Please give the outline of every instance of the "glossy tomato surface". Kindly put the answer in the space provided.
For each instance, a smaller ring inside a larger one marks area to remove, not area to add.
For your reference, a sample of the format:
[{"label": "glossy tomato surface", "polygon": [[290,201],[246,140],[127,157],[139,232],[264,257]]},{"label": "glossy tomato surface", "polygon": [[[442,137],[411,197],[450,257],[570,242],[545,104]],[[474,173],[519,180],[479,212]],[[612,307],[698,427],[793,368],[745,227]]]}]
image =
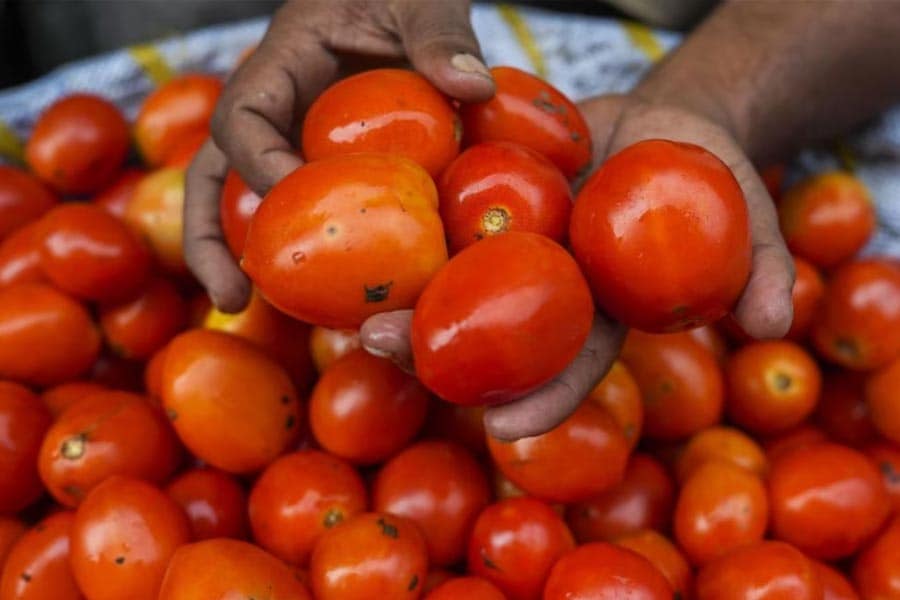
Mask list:
[{"label": "glossy tomato surface", "polygon": [[786,337],[795,341],[802,341],[806,338],[823,300],[825,295],[825,282],[818,270],[810,263],[804,259],[794,255],[795,280],[792,291],[793,320]]},{"label": "glossy tomato surface", "polygon": [[900,391],[900,355],[890,363],[870,376],[865,383],[865,392],[866,404],[873,424],[882,435],[896,443],[900,444]]},{"label": "glossy tomato surface", "polygon": [[99,311],[100,325],[107,343],[118,355],[131,359],[147,360],[173,337],[184,328],[187,322],[187,304],[171,281],[161,277],[152,277],[137,296],[123,303],[102,306]]},{"label": "glossy tomato surface", "polygon": [[350,329],[331,329],[317,326],[312,328],[310,335],[310,353],[318,374],[323,373],[332,363],[351,351],[359,348],[361,344],[358,331]]},{"label": "glossy tomato surface", "polygon": [[768,460],[763,450],[755,440],[738,429],[722,426],[714,426],[696,433],[685,445],[677,457],[675,464],[675,473],[678,480],[683,483],[700,466],[709,462],[725,462],[744,469],[762,478],[768,474]]},{"label": "glossy tomato surface", "polygon": [[39,283],[48,281],[41,267],[41,249],[43,241],[43,232],[38,220],[27,224],[9,234],[0,244],[0,287],[5,287],[17,283]]},{"label": "glossy tomato surface", "polygon": [[601,380],[588,395],[588,399],[596,403],[608,412],[620,427],[631,448],[637,444],[642,433],[644,412],[640,389],[630,371],[621,360],[616,360]]},{"label": "glossy tomato surface", "polygon": [[693,582],[693,572],[690,565],[681,550],[669,539],[657,531],[644,529],[615,539],[615,544],[632,551],[646,558],[666,579],[676,594],[683,598],[691,598]]},{"label": "glossy tomato surface", "polygon": [[124,218],[128,205],[138,184],[147,173],[141,169],[135,168],[125,168],[113,182],[93,197],[92,202],[116,217]]},{"label": "glossy tomato surface", "polygon": [[247,533],[247,495],[242,485],[234,476],[209,467],[201,467],[185,471],[170,481],[165,489],[166,493],[182,507],[190,522],[192,533],[192,539],[196,541],[220,537],[243,538]]},{"label": "glossy tomato surface", "polygon": [[883,531],[875,541],[858,556],[853,567],[853,580],[860,595],[865,600],[873,600],[890,599],[900,596],[900,517],[895,517],[888,527]]},{"label": "glossy tomato surface", "polygon": [[70,541],[70,534],[74,518],[74,511],[60,511],[44,519],[24,534],[12,548],[6,561],[2,567],[2,578],[0,578],[0,597],[4,600],[81,600],[83,596],[76,584],[69,565]]},{"label": "glossy tomato surface", "polygon": [[125,211],[124,219],[144,240],[152,250],[158,262],[165,271],[178,275],[185,274],[187,270],[184,260],[182,246],[185,173],[181,168],[164,168],[147,174],[137,185]]},{"label": "glossy tomato surface", "polygon": [[13,382],[0,381],[0,428],[2,432],[0,448],[0,513],[14,513],[24,508],[39,498],[43,492],[43,487],[38,476],[37,459],[42,440],[52,421],[52,417],[38,397],[25,387]]},{"label": "glossy tomato surface", "polygon": [[506,600],[506,596],[495,586],[485,579],[478,577],[457,577],[444,582],[423,598],[427,600],[457,600],[463,598],[467,600]]},{"label": "glossy tomato surface", "polygon": [[9,165],[0,165],[0,240],[4,239],[21,227],[35,220],[55,205],[58,200],[55,194],[36,177],[24,170]]},{"label": "glossy tomato surface", "polygon": [[817,426],[834,441],[856,447],[864,446],[877,438],[878,432],[875,428],[865,396],[865,380],[863,374],[847,371],[827,371],[823,379],[822,391],[814,415],[814,420]]},{"label": "glossy tomato surface", "polygon": [[220,204],[220,219],[226,242],[233,256],[238,260],[242,255],[251,220],[263,199],[247,187],[235,170],[229,170],[224,182]]},{"label": "glossy tomato surface", "polygon": [[812,561],[815,570],[822,585],[823,591],[823,600],[859,600],[859,596],[845,574],[833,567],[825,563],[817,561]]}]

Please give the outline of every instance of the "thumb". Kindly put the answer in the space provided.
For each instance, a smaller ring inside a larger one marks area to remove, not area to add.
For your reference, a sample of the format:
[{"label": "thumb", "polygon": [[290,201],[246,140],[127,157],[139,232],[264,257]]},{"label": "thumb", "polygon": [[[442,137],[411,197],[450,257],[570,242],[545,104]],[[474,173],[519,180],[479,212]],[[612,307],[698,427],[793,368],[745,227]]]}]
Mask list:
[{"label": "thumb", "polygon": [[610,94],[591,98],[579,103],[578,107],[589,126],[594,153],[593,161],[595,166],[601,163],[609,153],[611,142],[617,130],[627,99],[626,95]]}]

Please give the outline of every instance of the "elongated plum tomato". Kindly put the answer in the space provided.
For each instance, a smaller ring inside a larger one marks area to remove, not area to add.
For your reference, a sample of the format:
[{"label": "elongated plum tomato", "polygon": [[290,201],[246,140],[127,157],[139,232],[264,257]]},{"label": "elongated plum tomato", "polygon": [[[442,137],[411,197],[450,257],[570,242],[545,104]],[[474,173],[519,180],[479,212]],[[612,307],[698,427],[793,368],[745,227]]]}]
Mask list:
[{"label": "elongated plum tomato", "polygon": [[43,242],[43,232],[39,220],[28,223],[14,231],[0,242],[0,287],[5,287],[17,283],[34,283],[47,282],[47,278],[41,267],[41,249]]},{"label": "elongated plum tomato", "polygon": [[376,69],[357,74],[336,83],[324,91],[307,110],[302,129],[302,152],[306,160],[313,161],[347,153],[372,152],[396,154],[412,160],[436,178],[458,154],[461,134],[460,121],[450,102],[422,76],[412,71],[397,69]]},{"label": "elongated plum tomato", "polygon": [[13,546],[3,567],[0,582],[0,597],[4,600],[82,600],[83,596],[78,588],[70,569],[69,562],[70,532],[74,517],[74,511],[61,511],[48,516],[26,532]]},{"label": "elongated plum tomato", "polygon": [[251,220],[262,200],[257,194],[250,190],[237,173],[230,169],[223,184],[220,206],[220,219],[224,236],[229,249],[234,257],[239,259],[242,255]]},{"label": "elongated plum tomato", "polygon": [[55,205],[58,201],[56,197],[38,178],[23,170],[10,166],[0,165],[0,241],[24,225],[35,220]]},{"label": "elongated plum tomato", "polygon": [[812,264],[798,256],[794,256],[795,274],[795,280],[792,292],[793,320],[790,329],[785,337],[798,342],[805,339],[816,316],[825,295],[825,283],[820,273]]},{"label": "elongated plum tomato", "polygon": [[0,381],[0,421],[3,427],[3,443],[0,447],[0,507],[0,513],[14,513],[24,508],[39,498],[43,491],[37,468],[37,459],[42,440],[52,421],[52,417],[39,398],[25,387],[13,382]]},{"label": "elongated plum tomato", "polygon": [[241,264],[265,298],[278,308],[301,321],[333,328],[354,328],[375,313],[412,307],[430,278],[448,260],[443,230],[438,214],[436,188],[427,173],[411,161],[399,156],[383,154],[355,154],[328,158],[301,166],[276,185],[265,198],[252,219]]},{"label": "elongated plum tomato", "polygon": [[571,247],[591,285],[596,301],[606,312],[627,325],[651,332],[673,332],[709,323],[723,317],[735,303],[749,276],[751,250],[747,209],[737,180],[722,161],[699,146],[665,140],[648,140],[633,144],[609,158],[591,177],[577,196],[570,226]]},{"label": "elongated plum tomato", "polygon": [[424,384],[443,399],[465,405],[501,403],[519,398],[550,380],[574,359],[586,340],[593,319],[593,308],[588,287],[575,262],[561,246],[541,235],[527,232],[511,232],[483,240],[455,256],[429,283],[416,306],[412,324],[411,339],[417,375]]},{"label": "elongated plum tomato", "polygon": [[161,267],[167,272],[178,275],[185,274],[187,270],[184,260],[182,247],[184,188],[185,172],[180,168],[165,168],[150,173],[139,182],[125,211],[124,220],[143,237],[154,253]]},{"label": "elongated plum tomato", "polygon": [[221,537],[244,538],[248,529],[247,520],[247,494],[237,478],[213,468],[203,467],[185,471],[170,481],[165,489],[166,493],[183,508],[191,524],[192,538],[196,541]]}]

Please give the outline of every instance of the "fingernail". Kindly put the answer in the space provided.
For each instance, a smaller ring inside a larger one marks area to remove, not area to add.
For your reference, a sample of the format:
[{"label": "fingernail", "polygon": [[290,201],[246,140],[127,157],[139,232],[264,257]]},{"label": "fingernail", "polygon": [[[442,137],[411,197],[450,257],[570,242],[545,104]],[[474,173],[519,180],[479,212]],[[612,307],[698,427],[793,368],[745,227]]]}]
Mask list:
[{"label": "fingernail", "polygon": [[483,62],[473,55],[465,53],[461,53],[453,56],[450,62],[455,69],[461,72],[478,75],[491,78],[490,72]]},{"label": "fingernail", "polygon": [[389,359],[393,356],[391,353],[382,349],[373,347],[369,345],[363,344],[363,348],[369,353],[377,357]]}]

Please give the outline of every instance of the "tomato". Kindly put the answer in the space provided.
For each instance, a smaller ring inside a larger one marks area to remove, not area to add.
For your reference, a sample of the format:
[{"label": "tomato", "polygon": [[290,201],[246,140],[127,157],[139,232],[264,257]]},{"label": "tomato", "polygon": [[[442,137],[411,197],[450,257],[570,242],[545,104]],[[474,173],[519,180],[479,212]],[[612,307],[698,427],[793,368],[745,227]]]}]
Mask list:
[{"label": "tomato", "polygon": [[825,296],[825,283],[821,275],[813,265],[798,256],[794,256],[795,279],[792,291],[793,319],[790,329],[786,335],[787,338],[796,341],[802,341],[806,338],[809,331]]},{"label": "tomato", "polygon": [[326,450],[355,464],[372,464],[384,461],[405,447],[421,428],[425,418],[429,397],[428,393],[416,379],[400,370],[388,360],[371,355],[359,348],[337,360],[322,375],[311,394],[309,410],[311,428],[317,442]]},{"label": "tomato", "polygon": [[815,408],[820,393],[822,377],[815,360],[796,343],[784,340],[755,342],[745,345],[732,354],[727,363],[725,372],[728,389],[726,409],[731,421],[746,429],[758,434],[774,434],[794,427],[807,418]]},{"label": "tomato", "polygon": [[147,174],[137,185],[125,212],[124,219],[132,228],[140,234],[150,247],[160,265],[168,272],[178,275],[187,273],[182,250],[184,190],[185,174],[183,170],[175,168],[165,168]]},{"label": "tomato", "polygon": [[429,564],[435,566],[453,565],[465,555],[467,541],[477,516],[491,501],[489,482],[480,464],[461,446],[446,441],[424,441],[411,446],[395,456],[383,466],[374,480],[372,490],[374,510],[407,518],[420,526],[428,548]]},{"label": "tomato", "polygon": [[144,388],[151,399],[158,404],[161,396],[163,382],[162,375],[165,362],[166,352],[168,346],[164,346],[155,353],[147,363],[144,372]]},{"label": "tomato", "polygon": [[621,355],[640,388],[644,405],[644,435],[651,439],[675,440],[687,437],[719,422],[723,408],[724,385],[721,369],[711,353],[687,334],[653,335],[631,330],[627,336]]},{"label": "tomato", "polygon": [[8,554],[17,541],[27,529],[25,524],[19,519],[12,517],[0,517],[0,574],[1,576]]},{"label": "tomato", "polygon": [[125,160],[130,144],[130,133],[124,117],[115,105],[102,97],[86,94],[72,94],[56,101],[42,113],[35,124],[25,150],[25,156],[29,165],[38,176],[57,190],[66,194],[84,194],[96,192],[112,181]]},{"label": "tomato", "polygon": [[311,329],[309,345],[311,357],[319,374],[323,373],[333,362],[361,346],[358,330],[348,330],[332,329],[316,326]]},{"label": "tomato", "polygon": [[220,537],[243,538],[247,532],[247,496],[241,484],[232,476],[212,468],[205,467],[186,470],[170,481],[165,489],[166,493],[182,507],[190,522],[192,533],[192,539],[197,541]]},{"label": "tomato", "polygon": [[55,195],[37,178],[25,171],[11,166],[0,165],[0,240],[4,240],[12,233],[29,223],[33,222],[53,207],[58,201]]},{"label": "tomato", "polygon": [[137,392],[142,392],[143,374],[143,363],[127,359],[115,354],[110,351],[106,351],[97,358],[89,374],[89,379],[94,382],[114,389]]},{"label": "tomato", "polygon": [[635,446],[640,438],[643,422],[643,416],[644,412],[640,390],[633,376],[623,362],[616,360],[607,373],[588,395],[588,399],[597,403],[610,414],[620,427],[631,448]]},{"label": "tomato", "polygon": [[162,402],[178,436],[191,452],[206,463],[231,473],[247,473],[259,470],[271,462],[296,440],[302,414],[296,391],[288,375],[281,366],[248,342],[227,334],[203,330],[192,330],[175,337],[167,347],[162,376]]},{"label": "tomato", "polygon": [[865,383],[865,391],[866,403],[874,426],[882,435],[895,442],[900,443],[900,397],[897,392],[900,388],[900,355],[884,368],[870,376]]},{"label": "tomato", "polygon": [[144,160],[151,166],[158,166],[166,160],[169,153],[176,149],[178,141],[199,130],[207,133],[214,108],[222,89],[222,82],[215,76],[198,74],[185,74],[172,79],[150,94],[145,100],[136,119],[134,130],[136,144]]},{"label": "tomato", "polygon": [[247,187],[236,171],[229,170],[224,182],[220,203],[220,219],[225,240],[233,256],[238,260],[242,255],[251,220],[263,199]]},{"label": "tomato", "polygon": [[361,513],[323,534],[313,552],[310,565],[310,579],[316,600],[368,600],[375,598],[386,600],[419,598],[427,571],[427,552],[424,539],[415,524],[405,518],[376,513]]},{"label": "tomato", "polygon": [[853,579],[862,600],[887,600],[900,596],[900,517],[896,517],[871,545],[858,556],[853,567]]},{"label": "tomato", "polygon": [[768,470],[768,459],[759,444],[741,431],[730,427],[716,426],[704,430],[694,435],[688,442],[676,460],[675,469],[678,480],[683,484],[696,469],[707,462],[722,461],[744,469],[762,478],[766,477]]},{"label": "tomato", "polygon": [[481,103],[463,105],[461,109],[465,145],[469,146],[483,142],[497,141],[518,143],[538,152],[550,160],[570,179],[585,172],[590,165],[592,147],[589,129],[577,106],[550,84],[535,76],[513,67],[499,66],[491,69],[496,91],[491,100]]},{"label": "tomato", "polygon": [[9,600],[81,600],[82,596],[73,577],[69,564],[70,544],[70,533],[74,519],[74,511],[60,511],[46,518],[24,534],[12,548],[2,570],[2,579],[0,579],[0,599]]},{"label": "tomato", "polygon": [[667,530],[671,519],[674,503],[675,488],[671,478],[660,463],[648,455],[637,453],[631,456],[621,483],[596,497],[583,502],[567,505],[566,519],[578,542],[609,541],[644,529]]},{"label": "tomato", "polygon": [[822,600],[860,600],[858,595],[845,575],[836,569],[824,563],[817,561],[811,561],[815,571],[822,585],[823,591]]},{"label": "tomato", "polygon": [[672,598],[691,598],[693,574],[690,565],[680,550],[668,539],[657,531],[643,529],[614,540],[616,545],[632,551],[646,558],[666,579],[677,595]]},{"label": "tomato", "polygon": [[412,162],[395,155],[357,154],[328,158],[302,166],[280,181],[268,194],[251,221],[241,265],[267,299],[280,310],[303,321],[332,328],[357,328],[366,318],[376,313],[412,307],[429,279],[446,261],[447,255],[441,222],[437,210],[437,192],[428,174]]},{"label": "tomato", "polygon": [[768,192],[773,201],[777,204],[781,201],[782,193],[786,171],[786,166],[781,163],[775,163],[762,168],[759,173],[760,177],[765,185]]},{"label": "tomato", "polygon": [[201,128],[191,132],[178,140],[174,144],[166,153],[166,157],[161,166],[168,167],[175,167],[187,170],[196,155],[204,144],[210,137],[209,131],[205,128]]},{"label": "tomato", "polygon": [[816,175],[800,182],[786,192],[778,208],[780,224],[786,242],[791,251],[807,259],[818,267],[825,268],[832,267],[854,256],[870,238],[876,226],[875,210],[867,189],[859,179],[848,173],[833,171]]},{"label": "tomato", "polygon": [[[428,284],[415,308],[411,331],[411,343],[417,375],[424,385],[445,400],[464,405],[495,404],[520,398],[555,377],[578,355],[590,331],[594,312],[589,290],[575,262],[561,246],[541,235],[523,232],[509,232],[500,236],[492,236],[456,255]],[[485,276],[485,265],[491,265],[492,276]]]},{"label": "tomato", "polygon": [[473,453],[479,456],[487,455],[487,446],[484,422],[484,407],[478,406],[463,406],[434,399],[429,410],[424,431],[426,436],[436,438],[449,440],[460,444]]},{"label": "tomato", "polygon": [[171,282],[161,277],[155,277],[149,281],[140,295],[126,303],[100,307],[100,324],[108,344],[117,353],[127,358],[146,360],[162,347],[187,324],[187,305]]},{"label": "tomato", "polygon": [[884,486],[888,493],[895,512],[900,512],[900,446],[887,442],[877,442],[866,447],[864,451],[875,464],[881,474]]},{"label": "tomato", "polygon": [[111,184],[94,196],[93,203],[99,206],[116,217],[123,218],[139,182],[146,176],[146,172],[137,168],[125,168]]},{"label": "tomato", "polygon": [[213,307],[212,301],[204,289],[192,295],[188,302],[189,324],[192,327],[202,327],[205,321]]},{"label": "tomato", "polygon": [[451,579],[439,586],[429,594],[425,596],[426,600],[458,600],[462,598],[469,600],[506,600],[506,596],[495,586],[484,578],[468,576],[470,577],[459,577]]},{"label": "tomato", "polygon": [[377,69],[360,73],[339,81],[321,93],[308,109],[302,127],[302,153],[306,160],[315,161],[339,155],[362,152],[374,152],[396,154],[416,162],[433,177],[438,176],[456,156],[459,151],[461,132],[460,121],[450,102],[419,73],[399,69]]},{"label": "tomato", "polygon": [[469,573],[485,578],[501,590],[509,600],[538,600],[551,569],[560,557],[575,546],[571,533],[558,515],[546,503],[530,498],[511,498],[490,505],[480,514],[474,525],[467,552]]},{"label": "tomato", "polygon": [[563,556],[553,567],[544,590],[543,600],[583,600],[625,598],[636,600],[670,600],[673,596],[673,590],[666,578],[646,558],[631,550],[601,542],[595,542],[580,547]]},{"label": "tomato", "polygon": [[838,371],[825,374],[821,394],[815,414],[816,423],[835,441],[852,446],[861,446],[870,442],[878,436],[871,417],[864,393],[864,382],[861,376],[855,373]]},{"label": "tomato", "polygon": [[587,401],[561,424],[547,433],[507,442],[488,436],[488,448],[495,463],[505,476],[529,494],[548,501],[569,503],[587,500],[619,484],[623,479],[630,449],[619,427],[606,411]]},{"label": "tomato", "polygon": [[317,450],[304,450],[282,456],[268,466],[253,486],[249,502],[249,514],[254,538],[260,546],[290,564],[306,566],[316,543],[324,533],[340,523],[366,510],[368,502],[366,489],[362,479],[352,466],[339,458]]},{"label": "tomato", "polygon": [[698,327],[686,331],[687,334],[702,346],[712,353],[720,365],[724,365],[728,355],[728,349],[725,338],[714,326],[710,325]]},{"label": "tomato", "polygon": [[43,234],[39,220],[27,224],[12,232],[0,242],[0,286],[6,286],[18,283],[24,283],[47,282],[46,278],[41,267],[41,248],[43,241]]},{"label": "tomato", "polygon": [[900,354],[900,266],[886,260],[866,259],[846,264],[835,271],[828,283],[826,296],[818,317],[812,328],[811,337],[816,350],[827,360],[848,368],[858,370],[871,370],[885,365]]},{"label": "tomato", "polygon": [[791,545],[776,541],[763,541],[737,549],[709,564],[699,571],[696,581],[696,600],[746,600],[751,597],[769,600],[818,600],[823,598],[822,584],[811,561]]},{"label": "tomato", "polygon": [[780,456],[773,462],[769,479],[769,496],[772,519],[772,532],[775,537],[791,543],[814,558],[832,560],[849,556],[855,552],[879,530],[890,512],[890,501],[878,471],[869,459],[861,453],[846,447],[828,443],[821,443],[795,449]]},{"label": "tomato", "polygon": [[37,468],[37,458],[43,436],[51,424],[52,418],[40,399],[26,388],[13,382],[0,381],[0,429],[3,433],[0,448],[0,513],[12,513],[21,510],[39,498],[43,491]]},{"label": "tomato", "polygon": [[527,231],[544,235],[561,244],[565,243],[572,203],[572,194],[565,176],[548,160],[533,150],[524,146],[502,142],[487,142],[470,148],[457,157],[443,173],[438,181],[441,217],[446,229],[450,251],[454,254],[485,237],[509,231]]},{"label": "tomato", "polygon": [[702,566],[738,547],[762,540],[766,529],[769,510],[765,487],[757,475],[735,465],[719,461],[711,461],[697,467],[688,478],[680,490],[674,514],[674,535],[680,546],[694,565]]},{"label": "tomato", "polygon": [[763,444],[769,463],[775,460],[780,456],[798,447],[824,442],[828,440],[828,436],[819,428],[813,425],[807,424],[803,424],[791,430],[763,440]]},{"label": "tomato", "polygon": [[427,594],[448,580],[458,577],[457,574],[445,569],[439,568],[432,569],[429,569],[421,593],[427,597]]},{"label": "tomato", "polygon": [[79,587],[90,600],[122,600],[156,598],[168,563],[177,548],[189,541],[190,529],[188,520],[181,508],[160,490],[145,481],[119,476],[113,476],[96,486],[79,506],[71,530],[71,567]]}]

